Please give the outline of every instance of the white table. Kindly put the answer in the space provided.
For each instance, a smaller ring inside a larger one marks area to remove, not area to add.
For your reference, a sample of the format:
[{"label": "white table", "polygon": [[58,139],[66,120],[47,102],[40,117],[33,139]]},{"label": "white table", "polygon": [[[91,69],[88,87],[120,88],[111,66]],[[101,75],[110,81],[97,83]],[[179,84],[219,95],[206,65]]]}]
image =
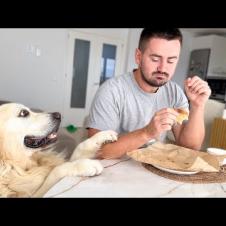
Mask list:
[{"label": "white table", "polygon": [[44,197],[226,197],[226,183],[195,184],[179,182],[164,178],[153,173],[144,168],[140,163],[130,159],[126,158],[119,160],[101,160],[102,163],[105,168],[101,175],[93,177],[87,177],[83,178],[79,177],[65,177],[49,190]]}]

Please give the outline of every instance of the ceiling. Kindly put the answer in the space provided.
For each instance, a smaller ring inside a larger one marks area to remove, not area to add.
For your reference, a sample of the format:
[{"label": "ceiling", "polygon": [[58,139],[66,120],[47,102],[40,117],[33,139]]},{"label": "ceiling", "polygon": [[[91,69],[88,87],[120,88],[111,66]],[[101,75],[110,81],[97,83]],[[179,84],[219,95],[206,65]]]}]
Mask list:
[{"label": "ceiling", "polygon": [[219,35],[226,36],[226,28],[184,28],[180,29],[191,33],[195,35],[195,36],[204,35],[216,34]]}]

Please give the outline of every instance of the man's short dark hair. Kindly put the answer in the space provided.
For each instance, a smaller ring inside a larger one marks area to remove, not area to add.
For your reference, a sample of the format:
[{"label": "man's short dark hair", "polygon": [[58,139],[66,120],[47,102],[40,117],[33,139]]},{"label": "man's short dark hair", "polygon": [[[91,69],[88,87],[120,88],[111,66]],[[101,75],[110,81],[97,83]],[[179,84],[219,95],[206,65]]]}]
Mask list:
[{"label": "man's short dark hair", "polygon": [[148,39],[155,38],[160,38],[168,40],[168,41],[173,40],[179,40],[181,45],[182,45],[183,36],[182,35],[181,31],[177,28],[169,28],[165,29],[157,28],[144,28],[141,33],[138,48],[142,51],[144,51],[146,46],[146,43],[150,40]]}]

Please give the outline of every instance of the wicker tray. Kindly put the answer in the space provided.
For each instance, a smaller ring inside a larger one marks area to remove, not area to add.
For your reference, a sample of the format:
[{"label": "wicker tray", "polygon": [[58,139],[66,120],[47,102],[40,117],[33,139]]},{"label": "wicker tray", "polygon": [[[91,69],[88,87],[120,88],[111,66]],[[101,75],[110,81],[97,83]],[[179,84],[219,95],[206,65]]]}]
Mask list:
[{"label": "wicker tray", "polygon": [[205,172],[201,172],[196,174],[188,175],[181,175],[170,173],[160,170],[149,164],[143,163],[142,164],[145,168],[153,173],[166,178],[169,179],[182,182],[191,183],[203,184],[210,183],[217,183],[226,182],[226,165],[222,166],[220,172],[213,172],[209,173]]}]

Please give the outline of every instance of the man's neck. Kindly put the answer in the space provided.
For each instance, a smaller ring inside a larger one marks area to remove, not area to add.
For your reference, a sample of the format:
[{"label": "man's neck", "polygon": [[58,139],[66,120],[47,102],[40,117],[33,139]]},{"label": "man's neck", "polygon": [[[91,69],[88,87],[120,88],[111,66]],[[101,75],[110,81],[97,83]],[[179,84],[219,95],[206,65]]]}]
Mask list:
[{"label": "man's neck", "polygon": [[157,87],[152,86],[143,80],[142,75],[141,77],[141,73],[139,69],[137,69],[133,70],[133,71],[135,79],[139,86],[142,90],[148,93],[156,93],[159,88]]}]

